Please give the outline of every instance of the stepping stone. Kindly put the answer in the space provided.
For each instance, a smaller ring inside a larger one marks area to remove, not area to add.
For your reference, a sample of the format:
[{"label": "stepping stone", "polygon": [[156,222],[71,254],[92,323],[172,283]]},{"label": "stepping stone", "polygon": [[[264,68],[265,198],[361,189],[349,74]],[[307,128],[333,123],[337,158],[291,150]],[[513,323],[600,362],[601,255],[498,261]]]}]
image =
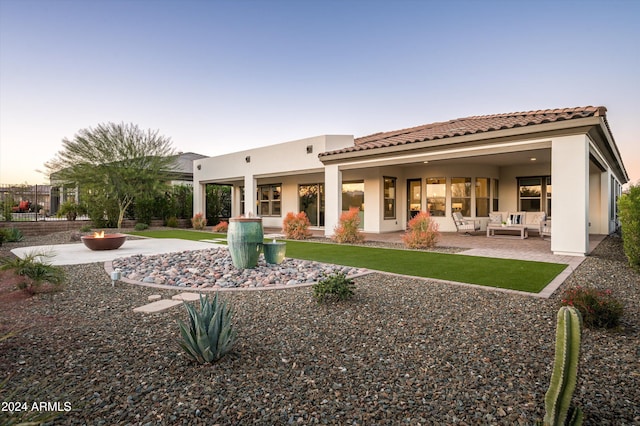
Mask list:
[{"label": "stepping stone", "polygon": [[183,303],[182,301],[165,299],[166,300],[159,300],[143,306],[133,309],[134,312],[149,313],[161,312],[169,309],[175,306],[180,305]]},{"label": "stepping stone", "polygon": [[161,295],[151,295],[147,297],[149,301],[153,301],[160,300],[161,299]]},{"label": "stepping stone", "polygon": [[180,294],[172,296],[172,300],[181,301],[197,301],[201,298],[199,293],[185,292]]}]

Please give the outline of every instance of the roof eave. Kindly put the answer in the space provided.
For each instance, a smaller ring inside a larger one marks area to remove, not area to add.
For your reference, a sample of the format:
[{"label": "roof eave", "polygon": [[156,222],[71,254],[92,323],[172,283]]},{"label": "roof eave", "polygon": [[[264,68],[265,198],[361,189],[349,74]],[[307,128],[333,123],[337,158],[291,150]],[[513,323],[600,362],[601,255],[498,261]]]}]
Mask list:
[{"label": "roof eave", "polygon": [[590,117],[558,121],[553,122],[478,133],[422,141],[384,147],[357,149],[348,152],[328,153],[320,153],[319,158],[323,164],[329,164],[351,159],[372,156],[377,156],[411,150],[419,150],[427,148],[441,147],[449,145],[476,143],[484,140],[489,141],[494,141],[498,139],[512,139],[524,137],[530,139],[575,133],[588,133],[593,126],[601,126],[601,117],[594,116]]}]

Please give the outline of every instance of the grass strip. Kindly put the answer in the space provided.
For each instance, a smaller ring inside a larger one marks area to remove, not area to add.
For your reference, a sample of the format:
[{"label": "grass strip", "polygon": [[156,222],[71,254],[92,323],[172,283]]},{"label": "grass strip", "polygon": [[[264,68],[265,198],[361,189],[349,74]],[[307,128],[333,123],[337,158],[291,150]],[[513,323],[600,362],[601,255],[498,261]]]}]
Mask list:
[{"label": "grass strip", "polygon": [[[357,267],[426,278],[432,278],[493,287],[503,288],[535,293],[539,292],[568,266],[563,264],[450,254],[410,250],[404,250],[296,241],[287,240],[287,257]],[[226,238],[226,234],[213,234],[209,232],[182,230],[156,230],[152,231],[131,232],[131,234],[157,238],[177,238],[195,240],[218,238]]]}]

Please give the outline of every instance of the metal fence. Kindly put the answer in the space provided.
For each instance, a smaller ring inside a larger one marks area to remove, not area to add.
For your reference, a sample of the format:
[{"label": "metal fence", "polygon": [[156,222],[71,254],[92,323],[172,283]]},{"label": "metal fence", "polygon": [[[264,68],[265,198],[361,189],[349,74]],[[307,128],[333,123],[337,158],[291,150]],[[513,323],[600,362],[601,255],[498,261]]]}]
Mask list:
[{"label": "metal fence", "polygon": [[56,220],[64,220],[67,218],[59,218],[55,215],[61,203],[69,199],[75,199],[75,190],[62,189],[58,187],[50,185],[6,184],[0,184],[0,221],[33,221]]}]

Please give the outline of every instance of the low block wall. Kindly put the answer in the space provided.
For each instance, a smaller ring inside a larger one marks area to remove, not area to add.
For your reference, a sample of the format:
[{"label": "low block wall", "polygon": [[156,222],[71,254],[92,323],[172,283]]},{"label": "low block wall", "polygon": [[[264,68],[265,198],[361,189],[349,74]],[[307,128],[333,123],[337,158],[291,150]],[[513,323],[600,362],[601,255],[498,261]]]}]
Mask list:
[{"label": "low block wall", "polygon": [[[24,236],[35,235],[46,235],[52,233],[73,230],[78,231],[85,225],[92,226],[91,222],[87,220],[81,220],[71,221],[62,220],[58,221],[54,221],[22,222],[18,221],[6,222],[0,222],[0,228],[9,228],[14,227],[20,229]],[[123,220],[123,228],[133,229],[136,223],[136,220]],[[187,219],[178,219],[178,228],[188,228],[191,222]],[[163,220],[152,220],[151,227],[160,227],[164,226]]]}]

